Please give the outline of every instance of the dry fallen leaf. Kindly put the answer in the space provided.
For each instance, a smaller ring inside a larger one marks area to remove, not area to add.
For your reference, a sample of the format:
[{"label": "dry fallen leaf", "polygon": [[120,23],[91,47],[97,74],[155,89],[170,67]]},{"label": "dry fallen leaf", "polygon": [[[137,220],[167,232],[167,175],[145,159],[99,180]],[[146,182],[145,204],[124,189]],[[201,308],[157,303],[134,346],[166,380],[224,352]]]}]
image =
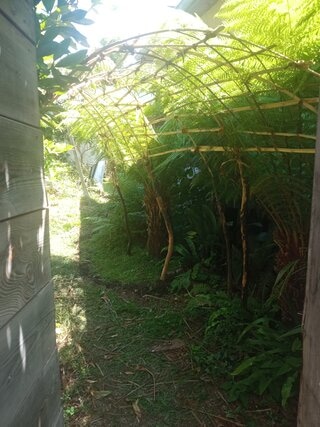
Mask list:
[{"label": "dry fallen leaf", "polygon": [[136,416],[138,422],[140,422],[142,415],[141,410],[138,404],[139,400],[137,399],[136,401],[132,403],[132,406]]},{"label": "dry fallen leaf", "polygon": [[102,390],[98,391],[92,391],[91,393],[94,397],[98,399],[109,396],[112,392],[108,390]]},{"label": "dry fallen leaf", "polygon": [[166,341],[158,345],[156,345],[151,348],[151,352],[158,352],[171,351],[181,349],[185,347],[186,346],[184,342],[180,339],[174,339]]},{"label": "dry fallen leaf", "polygon": [[105,295],[100,298],[107,304],[111,303],[110,302],[110,300],[108,296],[106,295]]}]

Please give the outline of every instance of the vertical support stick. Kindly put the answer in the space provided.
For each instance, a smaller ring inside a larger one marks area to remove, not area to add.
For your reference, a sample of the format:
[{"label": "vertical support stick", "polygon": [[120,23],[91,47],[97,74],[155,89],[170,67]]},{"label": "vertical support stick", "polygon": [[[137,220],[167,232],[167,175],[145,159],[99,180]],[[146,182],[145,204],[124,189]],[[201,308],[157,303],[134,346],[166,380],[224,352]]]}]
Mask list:
[{"label": "vertical support stick", "polygon": [[172,257],[174,248],[174,238],[173,229],[168,213],[168,211],[165,205],[161,196],[157,195],[156,199],[161,213],[163,217],[168,235],[168,247],[166,256],[164,264],[162,270],[160,278],[161,281],[165,281],[167,276],[169,265],[169,263]]},{"label": "vertical support stick", "polygon": [[172,257],[174,249],[174,234],[172,224],[169,215],[167,207],[162,197],[156,187],[156,184],[151,165],[150,159],[148,157],[146,160],[146,166],[149,178],[153,189],[156,196],[156,199],[159,209],[164,221],[168,237],[168,247],[166,256],[165,260],[160,277],[160,281],[165,281],[167,276],[170,261]]},{"label": "vertical support stick", "polygon": [[248,260],[247,227],[247,213],[248,195],[248,191],[246,179],[244,175],[243,167],[243,163],[239,155],[238,161],[237,159],[241,185],[241,196],[240,219],[240,225],[242,248],[242,268],[241,297],[244,302],[246,298],[246,292],[248,276]]}]

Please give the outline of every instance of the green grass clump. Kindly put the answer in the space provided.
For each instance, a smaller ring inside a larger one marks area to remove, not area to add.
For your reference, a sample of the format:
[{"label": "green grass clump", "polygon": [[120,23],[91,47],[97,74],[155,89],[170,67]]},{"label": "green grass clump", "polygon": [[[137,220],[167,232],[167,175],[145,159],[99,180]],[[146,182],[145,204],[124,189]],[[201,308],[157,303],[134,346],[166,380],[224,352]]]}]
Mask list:
[{"label": "green grass clump", "polygon": [[[234,334],[244,319],[238,316],[243,310],[239,304],[223,293],[212,292],[213,283],[203,283],[202,270],[196,269],[191,273],[186,287],[180,283],[173,286],[178,293],[169,293],[158,281],[162,263],[147,256],[140,239],[134,241],[132,256],[126,255],[126,236],[122,231],[123,221],[116,205],[91,190],[91,199],[83,198],[75,183],[70,183],[66,191],[57,185],[51,193],[51,235],[52,269],[54,277],[56,300],[57,337],[62,373],[65,422],[69,427],[93,425],[124,426],[177,426],[212,425],[212,419],[231,418],[244,425],[291,425],[281,418],[277,408],[269,410],[275,422],[257,424],[244,412],[236,412],[237,404],[227,404],[217,378],[219,373],[228,374],[241,363],[238,342],[239,334]],[[256,329],[250,328],[243,346],[247,349]],[[243,393],[244,370],[242,365],[237,388]],[[182,342],[182,348],[166,351],[171,342]],[[285,384],[283,398],[287,396],[293,381]],[[201,283],[188,283],[201,277]],[[230,354],[236,356],[234,360],[230,359]],[[258,369],[260,359],[256,359]]]},{"label": "green grass clump", "polygon": [[89,261],[95,274],[97,274],[105,281],[113,284],[118,283],[133,285],[146,284],[151,285],[157,282],[160,276],[162,263],[154,259],[148,255],[146,250],[141,243],[134,243],[130,257],[126,252],[127,239],[124,230],[124,220],[121,216],[121,210],[108,200],[98,200],[94,198],[90,200],[83,199],[81,205],[81,223],[80,250],[81,258]]},{"label": "green grass clump", "polygon": [[120,250],[112,250],[108,248],[105,249],[95,246],[94,255],[92,263],[95,271],[108,282],[115,283],[119,282],[123,284],[133,285],[146,284],[151,285],[157,281],[160,275],[161,269],[158,264],[147,255],[146,251],[140,248],[135,248],[133,253],[130,257]]},{"label": "green grass clump", "polygon": [[[94,285],[73,277],[55,276],[56,292],[59,296],[56,307],[57,314],[58,342],[64,374],[64,390],[63,397],[65,409],[65,417],[69,425],[76,425],[86,417],[93,421],[97,415],[107,418],[109,426],[128,425],[139,425],[132,407],[137,404],[147,425],[178,425],[180,419],[185,421],[191,416],[178,397],[178,390],[184,396],[190,381],[197,381],[194,377],[192,371],[180,371],[176,363],[168,361],[163,351],[154,352],[152,347],[177,337],[185,338],[181,311],[168,306],[165,300],[146,300],[144,305],[140,300],[135,300],[133,292],[131,299],[127,294],[123,297],[116,291],[107,289],[103,286]],[[119,406],[128,408],[122,416],[118,410]]]}]

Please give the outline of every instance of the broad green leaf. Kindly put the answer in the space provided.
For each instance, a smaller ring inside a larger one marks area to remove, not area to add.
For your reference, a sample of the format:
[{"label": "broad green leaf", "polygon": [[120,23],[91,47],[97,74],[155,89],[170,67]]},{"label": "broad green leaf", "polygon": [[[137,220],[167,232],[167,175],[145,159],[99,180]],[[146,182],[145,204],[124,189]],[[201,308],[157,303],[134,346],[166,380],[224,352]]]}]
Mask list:
[{"label": "broad green leaf", "polygon": [[294,328],[283,334],[279,337],[280,339],[295,335],[301,335],[302,331],[301,332],[301,327],[299,324],[298,326]]},{"label": "broad green leaf", "polygon": [[284,279],[284,280],[291,275],[295,268],[298,261],[296,260],[291,262],[290,262],[284,267],[280,270],[277,276],[274,286],[275,286],[280,283],[280,281]]},{"label": "broad green leaf", "polygon": [[262,395],[271,383],[273,380],[273,379],[270,375],[266,375],[261,378],[259,384],[259,395]]},{"label": "broad green leaf", "polygon": [[68,54],[71,41],[71,39],[66,39],[59,43],[55,50],[54,55],[54,59],[55,61],[65,54]]},{"label": "broad green leaf", "polygon": [[253,329],[255,329],[258,325],[263,324],[264,324],[269,321],[267,317],[263,317],[255,320],[249,324],[248,325],[242,332],[239,337],[237,341],[239,343],[244,336],[250,331]]},{"label": "broad green leaf", "polygon": [[77,65],[82,63],[86,57],[87,53],[87,49],[85,49],[74,53],[72,53],[66,56],[59,61],[56,65],[56,67],[67,68],[72,68],[76,66]]},{"label": "broad green leaf", "polygon": [[50,89],[57,87],[55,88],[59,88],[59,81],[56,79],[51,77],[49,78],[45,78],[40,80],[41,88],[46,89],[46,90],[52,88]]},{"label": "broad green leaf", "polygon": [[45,41],[45,39],[41,39],[39,45],[38,44],[37,54],[39,58],[52,55],[56,52],[59,46],[59,43],[56,42],[51,40],[52,41]]},{"label": "broad green leaf", "polygon": [[286,358],[286,362],[290,365],[295,368],[299,368],[300,367],[302,362],[300,357],[296,356],[289,356]]},{"label": "broad green leaf", "polygon": [[231,375],[235,376],[240,374],[253,365],[257,358],[258,357],[254,356],[243,361],[231,374]]},{"label": "broad green leaf", "polygon": [[47,12],[50,13],[52,11],[55,1],[56,0],[42,0],[42,2]]},{"label": "broad green leaf", "polygon": [[298,351],[302,349],[302,342],[300,338],[298,337],[293,341],[291,349],[293,352]]},{"label": "broad green leaf", "polygon": [[55,38],[59,36],[63,38],[63,39],[70,38],[71,38],[77,42],[80,43],[85,46],[88,46],[88,44],[85,37],[77,30],[73,27],[71,26],[67,26],[63,25],[65,26],[60,26],[48,28],[45,33],[44,37],[48,39],[54,40]]},{"label": "broad green leaf", "polygon": [[291,371],[292,373],[292,369],[293,369],[291,365],[287,364],[284,361],[283,366],[282,366],[277,370],[274,377],[276,378],[281,376]]},{"label": "broad green leaf", "polygon": [[93,20],[85,18],[84,18],[80,20],[79,19],[76,23],[78,24],[85,25],[91,25],[95,22]]},{"label": "broad green leaf", "polygon": [[282,406],[285,406],[289,397],[291,396],[292,389],[294,385],[298,375],[298,373],[296,373],[291,376],[288,377],[282,387],[281,392],[282,402]]},{"label": "broad green leaf", "polygon": [[84,19],[87,13],[88,12],[82,9],[78,9],[64,14],[63,15],[61,19],[65,22],[76,22],[76,23],[81,20]]}]

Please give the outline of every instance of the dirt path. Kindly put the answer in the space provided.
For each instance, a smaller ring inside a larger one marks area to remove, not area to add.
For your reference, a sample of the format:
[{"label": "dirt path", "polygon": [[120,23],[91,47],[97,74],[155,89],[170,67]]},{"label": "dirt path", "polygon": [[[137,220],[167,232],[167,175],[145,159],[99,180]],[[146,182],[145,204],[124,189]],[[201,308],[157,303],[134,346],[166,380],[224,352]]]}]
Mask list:
[{"label": "dirt path", "polygon": [[183,298],[171,295],[159,296],[142,289],[108,286],[81,274],[79,269],[80,195],[75,189],[51,197],[51,238],[52,268],[56,291],[57,339],[60,356],[66,426],[153,426],[177,426],[185,427],[204,426],[227,427],[231,426],[280,425],[269,410],[239,414],[235,406],[230,405],[217,385],[193,366],[190,354],[190,345],[197,340],[200,325],[188,323],[183,316]]}]

